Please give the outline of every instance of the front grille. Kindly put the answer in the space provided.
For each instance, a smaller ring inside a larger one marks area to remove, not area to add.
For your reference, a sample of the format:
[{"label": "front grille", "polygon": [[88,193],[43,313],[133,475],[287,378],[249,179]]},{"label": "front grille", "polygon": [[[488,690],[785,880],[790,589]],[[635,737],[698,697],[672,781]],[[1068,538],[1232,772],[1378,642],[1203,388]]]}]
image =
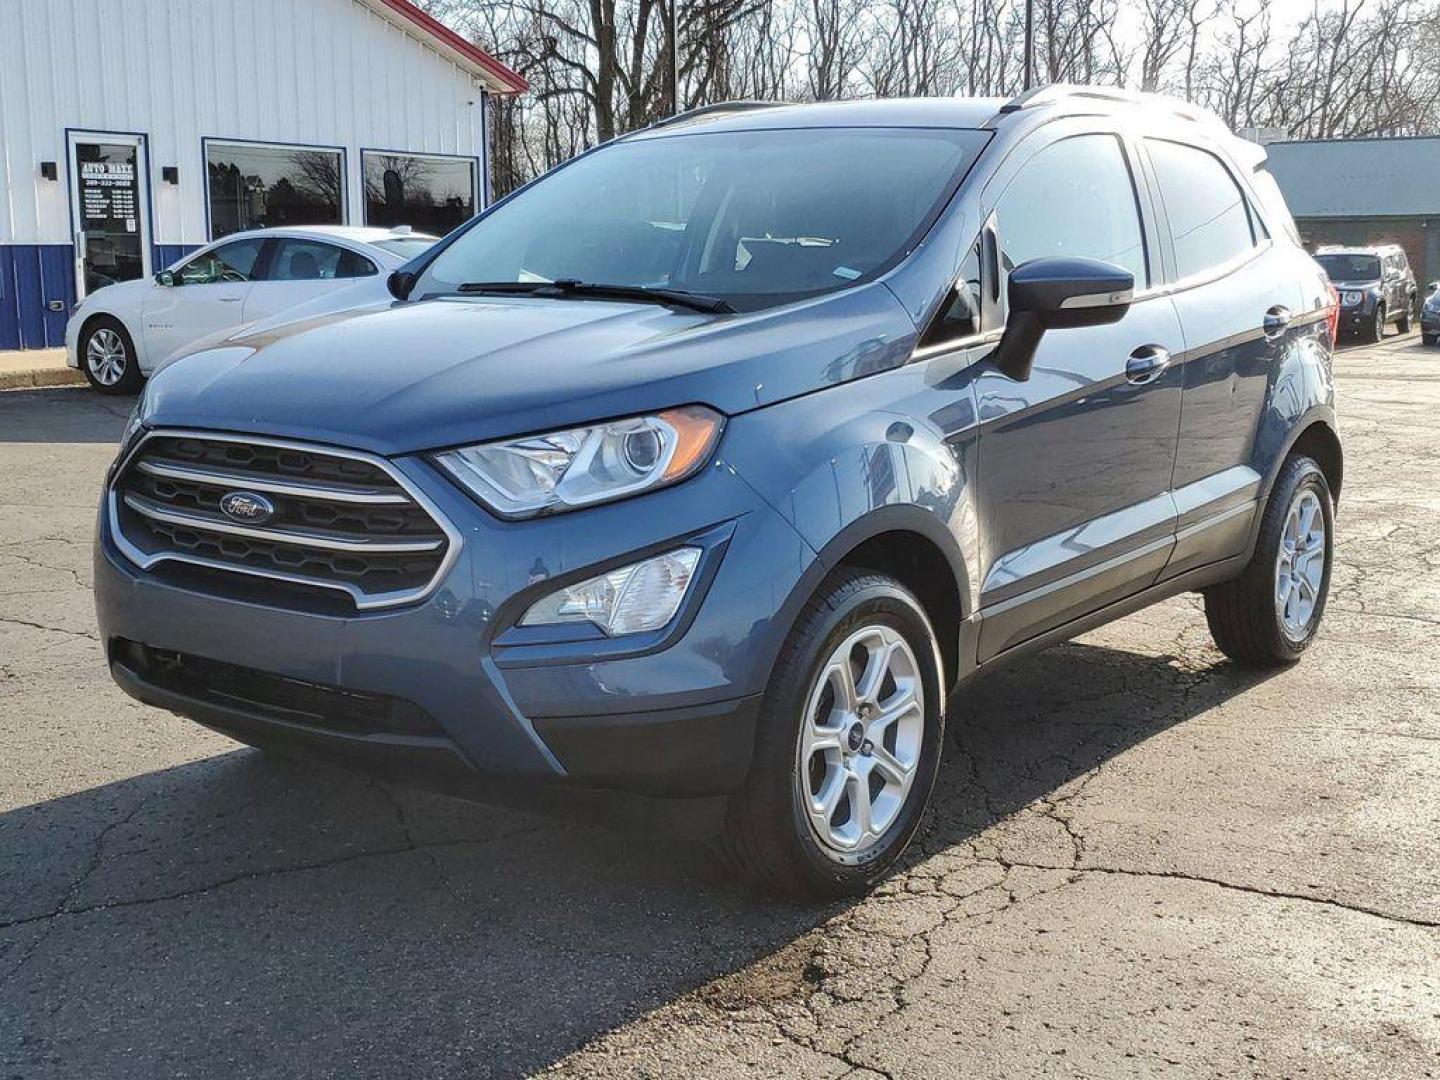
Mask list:
[{"label": "front grille", "polygon": [[[409,602],[424,596],[449,563],[459,542],[430,506],[379,458],[328,448],[207,433],[159,432],[148,435],[120,470],[110,496],[113,532],[122,551],[141,567],[162,572],[183,563],[188,584],[200,573],[211,590],[251,598],[257,576],[277,594],[307,606],[319,590],[359,611]],[[221,503],[236,493],[261,496],[273,511],[257,520],[226,513]]]},{"label": "front grille", "polygon": [[148,683],[202,702],[255,712],[267,718],[341,734],[443,737],[445,733],[427,711],[404,699],[287,677],[171,650],[160,650],[122,639],[112,641],[112,658],[125,664]]}]

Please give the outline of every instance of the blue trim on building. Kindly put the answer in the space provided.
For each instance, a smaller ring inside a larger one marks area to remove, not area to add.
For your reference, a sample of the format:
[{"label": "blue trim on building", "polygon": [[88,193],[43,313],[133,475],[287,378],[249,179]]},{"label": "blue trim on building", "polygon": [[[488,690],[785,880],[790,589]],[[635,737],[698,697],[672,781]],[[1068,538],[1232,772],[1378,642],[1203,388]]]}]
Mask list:
[{"label": "blue trim on building", "polygon": [[[21,245],[0,245],[0,350],[63,346],[66,323],[76,302],[75,287],[74,250],[72,245]],[[152,266],[160,270],[198,250],[202,244],[153,244],[152,249]],[[61,301],[61,311],[50,310],[53,301]]]},{"label": "blue trim on building", "polygon": [[[0,349],[37,348],[63,346],[65,325],[76,300],[75,294],[73,245],[22,245],[0,245]],[[57,300],[62,304],[61,311],[51,311],[49,305]]]},{"label": "blue trim on building", "polygon": [[154,269],[157,273],[199,249],[203,245],[191,244],[154,244],[152,263]]}]

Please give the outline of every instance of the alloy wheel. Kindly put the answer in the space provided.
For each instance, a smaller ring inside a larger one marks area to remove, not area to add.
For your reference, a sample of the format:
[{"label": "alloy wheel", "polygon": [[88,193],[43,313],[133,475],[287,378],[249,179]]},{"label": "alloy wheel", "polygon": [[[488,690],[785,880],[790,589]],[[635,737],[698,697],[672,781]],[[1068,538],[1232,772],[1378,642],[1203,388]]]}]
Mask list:
[{"label": "alloy wheel", "polygon": [[840,863],[858,862],[878,844],[903,811],[919,770],[925,726],[924,687],[916,657],[905,637],[892,627],[875,624],[854,631],[831,653],[811,689],[797,745],[796,780],[800,802],[813,834],[826,854]]},{"label": "alloy wheel", "polygon": [[1325,517],[1317,494],[1308,487],[1297,493],[1286,515],[1275,570],[1275,606],[1284,634],[1293,641],[1302,641],[1309,633],[1321,595],[1326,567],[1327,553]]},{"label": "alloy wheel", "polygon": [[125,375],[128,359],[124,343],[117,331],[108,327],[101,327],[92,333],[86,345],[86,365],[97,382],[105,386],[113,386]]}]

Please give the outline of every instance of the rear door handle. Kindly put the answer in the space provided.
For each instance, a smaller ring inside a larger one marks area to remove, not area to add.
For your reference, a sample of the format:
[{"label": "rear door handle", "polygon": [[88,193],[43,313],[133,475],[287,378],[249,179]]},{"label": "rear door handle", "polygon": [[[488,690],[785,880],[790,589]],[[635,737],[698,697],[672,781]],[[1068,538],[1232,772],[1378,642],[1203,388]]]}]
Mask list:
[{"label": "rear door handle", "polygon": [[1139,347],[1129,357],[1126,364],[1126,380],[1135,385],[1144,385],[1157,379],[1170,365],[1171,357],[1170,352],[1161,346],[1152,344]]},{"label": "rear door handle", "polygon": [[1281,305],[1276,305],[1268,310],[1265,314],[1262,325],[1265,338],[1269,341],[1277,340],[1286,332],[1292,320],[1292,314],[1289,309]]}]

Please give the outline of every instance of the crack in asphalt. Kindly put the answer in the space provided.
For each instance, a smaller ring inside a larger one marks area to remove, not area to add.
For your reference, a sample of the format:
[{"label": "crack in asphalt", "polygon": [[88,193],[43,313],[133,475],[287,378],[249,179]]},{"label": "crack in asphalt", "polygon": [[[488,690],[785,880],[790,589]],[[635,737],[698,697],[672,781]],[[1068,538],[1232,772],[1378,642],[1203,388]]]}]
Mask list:
[{"label": "crack in asphalt", "polygon": [[1097,865],[1067,866],[1004,859],[996,856],[995,861],[1007,866],[1081,874],[1099,874],[1137,878],[1176,880],[1209,885],[1230,891],[1279,900],[1292,900],[1374,917],[1387,921],[1429,929],[1440,929],[1440,920],[1429,920],[1388,912],[1375,908],[1333,898],[1235,883],[1223,879],[1177,871],[1141,870],[1130,868]]},{"label": "crack in asphalt", "polygon": [[[548,829],[554,824],[547,822],[495,837],[483,839],[468,838],[420,843],[399,847],[379,848],[284,866],[243,872],[194,887],[163,895],[120,900],[72,908],[61,907],[51,912],[0,922],[0,930],[76,916],[152,905],[204,895],[236,884],[331,868],[353,862],[442,848],[481,847],[505,842]],[[94,871],[92,866],[85,876]]]},{"label": "crack in asphalt", "polygon": [[52,632],[74,637],[83,638],[98,642],[99,636],[92,632],[76,631],[9,616],[0,616],[0,623],[16,625],[39,630]]},{"label": "crack in asphalt", "polygon": [[0,551],[0,557],[15,559],[35,568],[68,575],[72,578],[76,586],[87,593],[91,588],[90,584],[82,579],[77,571],[71,568],[58,566],[51,564],[19,551]]}]

